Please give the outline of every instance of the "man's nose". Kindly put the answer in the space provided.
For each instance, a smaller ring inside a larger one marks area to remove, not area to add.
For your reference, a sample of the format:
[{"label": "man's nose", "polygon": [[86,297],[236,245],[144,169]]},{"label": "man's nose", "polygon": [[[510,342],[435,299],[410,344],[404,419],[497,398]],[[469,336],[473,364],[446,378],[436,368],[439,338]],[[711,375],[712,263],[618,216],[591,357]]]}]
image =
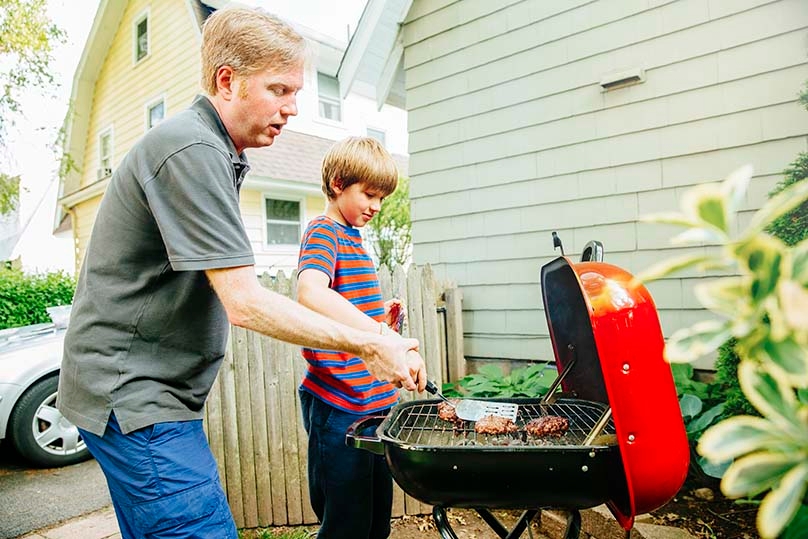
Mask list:
[{"label": "man's nose", "polygon": [[296,102],[296,97],[293,97],[284,104],[281,108],[281,113],[287,116],[296,116],[298,113]]}]

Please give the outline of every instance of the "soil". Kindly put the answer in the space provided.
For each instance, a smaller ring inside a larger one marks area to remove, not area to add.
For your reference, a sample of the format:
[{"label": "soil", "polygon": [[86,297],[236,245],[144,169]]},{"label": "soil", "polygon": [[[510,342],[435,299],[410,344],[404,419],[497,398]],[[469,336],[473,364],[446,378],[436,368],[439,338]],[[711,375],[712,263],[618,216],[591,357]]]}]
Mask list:
[{"label": "soil", "polygon": [[[717,488],[686,484],[676,497],[663,507],[651,513],[650,518],[642,521],[661,525],[677,527],[685,530],[698,539],[755,539],[759,537],[755,525],[755,517],[759,505],[745,504],[724,498]],[[449,522],[459,539],[501,539],[472,509],[451,509],[447,511]],[[441,538],[431,515],[409,516],[393,519],[390,539],[418,539]],[[497,511],[492,512],[506,527],[511,527],[522,511]],[[271,528],[275,537],[288,537],[289,528]],[[533,538],[542,537],[538,523],[531,523]],[[316,527],[308,527],[311,538],[316,536]],[[530,537],[526,532],[521,537]],[[268,534],[260,537],[274,537]]]}]

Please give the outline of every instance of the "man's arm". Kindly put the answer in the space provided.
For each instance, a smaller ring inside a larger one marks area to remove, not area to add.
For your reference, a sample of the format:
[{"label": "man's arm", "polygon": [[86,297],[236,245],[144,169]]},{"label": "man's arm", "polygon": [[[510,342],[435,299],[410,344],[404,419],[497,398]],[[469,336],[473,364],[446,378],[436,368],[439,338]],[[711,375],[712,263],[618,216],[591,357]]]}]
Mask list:
[{"label": "man's arm", "polygon": [[310,268],[299,272],[298,279],[297,300],[301,304],[323,315],[360,330],[374,332],[380,332],[380,324],[363,312],[342,295],[330,287],[330,277],[322,271]]},{"label": "man's arm", "polygon": [[414,339],[404,339],[397,335],[383,336],[376,332],[358,330],[319,314],[282,295],[266,289],[259,283],[253,265],[233,268],[206,270],[207,277],[224,306],[231,324],[264,334],[291,343],[314,348],[340,350],[359,356],[364,360],[369,371],[378,379],[388,381],[407,390],[423,390],[426,376],[423,372],[423,361],[417,362],[413,356],[421,357],[417,354],[406,354],[410,350],[418,349],[418,341]]}]

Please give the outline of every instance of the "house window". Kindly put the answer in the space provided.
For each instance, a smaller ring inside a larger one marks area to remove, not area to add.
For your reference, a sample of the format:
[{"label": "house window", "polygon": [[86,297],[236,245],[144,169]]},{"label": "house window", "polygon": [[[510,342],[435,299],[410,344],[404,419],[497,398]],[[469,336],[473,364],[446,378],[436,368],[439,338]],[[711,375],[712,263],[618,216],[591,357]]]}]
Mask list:
[{"label": "house window", "polygon": [[282,245],[299,244],[301,231],[301,202],[297,200],[280,199],[266,197],[265,202],[266,226],[266,236],[268,245]]},{"label": "house window", "polygon": [[135,62],[138,62],[147,56],[149,52],[149,21],[148,13],[146,13],[136,20],[134,33],[135,37],[134,49],[135,53]]},{"label": "house window", "polygon": [[341,121],[341,104],[338,79],[318,72],[319,113],[320,117],[336,121]]},{"label": "house window", "polygon": [[98,179],[102,179],[112,174],[112,133],[110,128],[99,135],[99,167],[97,174]]},{"label": "house window", "polygon": [[164,119],[165,115],[165,102],[161,98],[161,100],[148,106],[147,109],[147,129],[150,129],[159,123]]},{"label": "house window", "polygon": [[385,131],[371,128],[367,128],[367,136],[375,139],[381,143],[381,145],[386,147],[386,135]]}]

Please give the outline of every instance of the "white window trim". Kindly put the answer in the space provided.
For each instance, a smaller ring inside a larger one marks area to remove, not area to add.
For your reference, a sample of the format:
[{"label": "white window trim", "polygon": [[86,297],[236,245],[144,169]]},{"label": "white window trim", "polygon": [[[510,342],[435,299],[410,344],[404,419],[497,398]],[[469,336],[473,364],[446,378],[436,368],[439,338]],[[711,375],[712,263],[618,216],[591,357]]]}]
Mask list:
[{"label": "white window trim", "polygon": [[386,149],[388,145],[387,136],[388,130],[380,128],[369,125],[366,125],[365,132],[366,136],[372,138],[376,138],[371,136],[368,132],[370,130],[376,131],[382,133],[385,139],[382,144]]},{"label": "white window trim", "polygon": [[[134,18],[132,26],[132,54],[133,64],[136,65],[146,60],[151,56],[152,48],[152,27],[150,15],[150,8],[147,7]],[[142,59],[137,59],[138,45],[137,27],[145,18],[147,21],[147,49],[146,54]]]},{"label": "white window trim", "polygon": [[146,103],[144,109],[144,133],[150,129],[149,123],[150,117],[150,109],[161,102],[163,103],[163,122],[168,116],[168,111],[167,100],[165,94],[161,94],[161,95],[147,102]]},{"label": "white window trim", "polygon": [[302,195],[265,191],[261,193],[262,237],[262,244],[263,252],[273,254],[297,254],[300,246],[299,243],[291,244],[268,244],[267,224],[266,201],[268,199],[294,201],[298,202],[300,206],[300,227],[301,239],[307,222],[306,217],[306,197]]},{"label": "white window trim", "polygon": [[109,175],[101,175],[102,163],[103,156],[102,155],[102,138],[109,133],[110,141],[110,146],[109,165],[110,175],[114,169],[113,159],[114,153],[114,133],[113,126],[110,125],[98,132],[97,139],[97,160],[98,166],[96,170],[96,180],[100,180],[109,176]]},{"label": "white window trim", "polygon": [[[340,88],[340,82],[338,78],[321,71],[315,70],[315,82],[316,90],[315,95],[316,99],[315,120],[326,125],[339,126],[343,126],[345,122],[345,99],[342,98]],[[340,114],[340,120],[336,120],[326,117],[320,115],[319,108],[320,101],[321,99],[319,85],[319,74],[334,78],[337,82],[338,87],[337,92],[337,97],[335,100],[339,102]]]}]

